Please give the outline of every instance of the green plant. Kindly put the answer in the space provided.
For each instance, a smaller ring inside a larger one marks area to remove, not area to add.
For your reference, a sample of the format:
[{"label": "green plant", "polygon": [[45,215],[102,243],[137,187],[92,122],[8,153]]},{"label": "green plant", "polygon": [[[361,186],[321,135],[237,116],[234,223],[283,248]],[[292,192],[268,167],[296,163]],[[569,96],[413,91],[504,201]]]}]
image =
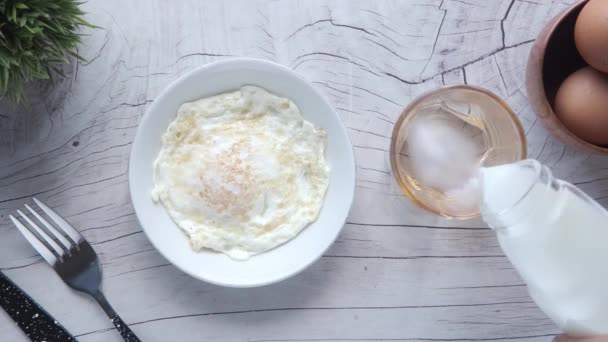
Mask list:
[{"label": "green plant", "polygon": [[14,105],[25,102],[24,87],[27,82],[34,80],[49,80],[53,82],[53,76],[57,74],[63,76],[61,65],[69,62],[70,55],[82,60],[75,50],[80,41],[79,26],[94,27],[82,18],[84,13],[79,8],[80,2],[73,0],[0,0],[0,99],[7,98]]}]

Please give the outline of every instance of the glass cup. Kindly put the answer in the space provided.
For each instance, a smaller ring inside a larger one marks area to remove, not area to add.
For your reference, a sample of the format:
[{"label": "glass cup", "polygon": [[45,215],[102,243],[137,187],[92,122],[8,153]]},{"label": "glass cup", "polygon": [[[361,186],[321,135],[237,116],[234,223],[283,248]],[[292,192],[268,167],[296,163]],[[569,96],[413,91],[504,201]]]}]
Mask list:
[{"label": "glass cup", "polygon": [[[437,127],[446,127],[466,139],[466,146],[474,152],[474,163],[478,166],[494,166],[519,161],[526,158],[526,140],[522,126],[510,107],[496,95],[482,88],[462,85],[442,88],[422,95],[416,99],[404,110],[394,126],[391,140],[390,157],[392,172],[402,192],[416,204],[429,211],[447,218],[466,219],[478,216],[480,212],[479,200],[463,200],[462,194],[439,187],[424,177],[427,170],[424,163],[429,159],[423,154],[412,149],[415,144],[418,149],[421,143],[419,137],[414,144],[412,132],[413,123],[424,122]],[[458,150],[461,146],[460,142],[451,141],[448,135],[444,139],[423,141],[428,149],[456,158],[439,171],[454,174],[462,171],[462,165],[469,162],[458,159]],[[428,165],[428,173],[437,173],[437,165]]]}]

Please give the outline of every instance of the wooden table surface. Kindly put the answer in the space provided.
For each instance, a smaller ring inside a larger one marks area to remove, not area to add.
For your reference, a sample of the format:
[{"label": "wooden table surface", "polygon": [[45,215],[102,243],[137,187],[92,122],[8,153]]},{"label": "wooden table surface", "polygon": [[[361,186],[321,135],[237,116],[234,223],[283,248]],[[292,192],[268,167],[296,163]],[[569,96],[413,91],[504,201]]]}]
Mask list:
[{"label": "wooden table surface", "polygon": [[[519,117],[528,136],[529,156],[550,165],[557,175],[577,184],[604,204],[608,204],[608,159],[578,152],[554,140],[537,121],[526,97],[524,75],[529,49],[543,24],[575,0],[310,0],[293,1],[207,0],[92,0],[83,5],[89,21],[103,29],[88,31],[78,52],[89,60],[68,68],[68,78],[40,98],[32,97],[33,112],[4,108],[0,116],[0,267],[83,341],[121,341],[108,319],[92,300],[67,288],[10,224],[7,215],[37,195],[79,228],[100,255],[104,273],[103,285],[110,302],[144,341],[549,341],[559,330],[539,311],[497,244],[494,233],[479,221],[447,221],[415,208],[395,187],[389,172],[387,149],[393,122],[407,103],[420,93],[446,85],[464,83],[486,87],[508,101]],[[356,157],[358,177],[354,207],[341,236],[324,257],[304,272],[282,283],[256,289],[229,289],[202,283],[177,270],[155,251],[137,223],[129,197],[127,173],[129,153],[137,125],[150,103],[171,81],[203,64],[238,56],[266,59],[291,67],[308,79],[331,100],[349,131]],[[1,341],[26,340],[4,313],[0,314]]]}]

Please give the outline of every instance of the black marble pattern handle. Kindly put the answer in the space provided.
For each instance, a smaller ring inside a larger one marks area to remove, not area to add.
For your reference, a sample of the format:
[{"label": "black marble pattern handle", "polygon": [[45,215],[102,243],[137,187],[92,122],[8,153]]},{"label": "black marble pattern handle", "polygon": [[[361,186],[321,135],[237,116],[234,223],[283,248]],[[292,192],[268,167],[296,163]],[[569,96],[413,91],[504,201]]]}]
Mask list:
[{"label": "black marble pattern handle", "polygon": [[22,290],[0,271],[0,305],[18,325],[30,340],[35,342],[50,341],[56,341],[60,342],[67,341],[77,341],[72,335],[63,328],[61,324],[50,315]]},{"label": "black marble pattern handle", "polygon": [[122,337],[125,342],[140,342],[140,340],[135,334],[113,309],[101,291],[96,291],[93,296],[95,298],[106,313]]},{"label": "black marble pattern handle", "polygon": [[123,322],[121,318],[117,315],[113,316],[111,320],[121,335],[124,341],[127,342],[140,342],[139,338],[135,335],[133,331],[129,328],[127,324]]}]

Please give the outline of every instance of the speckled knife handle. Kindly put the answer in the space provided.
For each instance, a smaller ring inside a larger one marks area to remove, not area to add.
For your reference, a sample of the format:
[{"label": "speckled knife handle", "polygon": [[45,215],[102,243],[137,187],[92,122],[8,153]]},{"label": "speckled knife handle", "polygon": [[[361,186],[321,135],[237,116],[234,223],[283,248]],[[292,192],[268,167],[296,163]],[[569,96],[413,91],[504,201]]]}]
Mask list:
[{"label": "speckled knife handle", "polygon": [[121,318],[117,315],[113,316],[111,320],[121,335],[124,341],[127,342],[140,342],[139,338],[135,335],[133,331],[129,328],[127,324],[123,322]]},{"label": "speckled knife handle", "polygon": [[140,340],[135,334],[113,309],[101,291],[97,291],[93,296],[104,310],[122,337],[125,342],[140,342]]},{"label": "speckled knife handle", "polygon": [[69,333],[49,314],[7,277],[0,271],[0,305],[25,333],[30,340],[35,342],[46,341],[56,341],[60,342],[67,341],[78,341]]}]

